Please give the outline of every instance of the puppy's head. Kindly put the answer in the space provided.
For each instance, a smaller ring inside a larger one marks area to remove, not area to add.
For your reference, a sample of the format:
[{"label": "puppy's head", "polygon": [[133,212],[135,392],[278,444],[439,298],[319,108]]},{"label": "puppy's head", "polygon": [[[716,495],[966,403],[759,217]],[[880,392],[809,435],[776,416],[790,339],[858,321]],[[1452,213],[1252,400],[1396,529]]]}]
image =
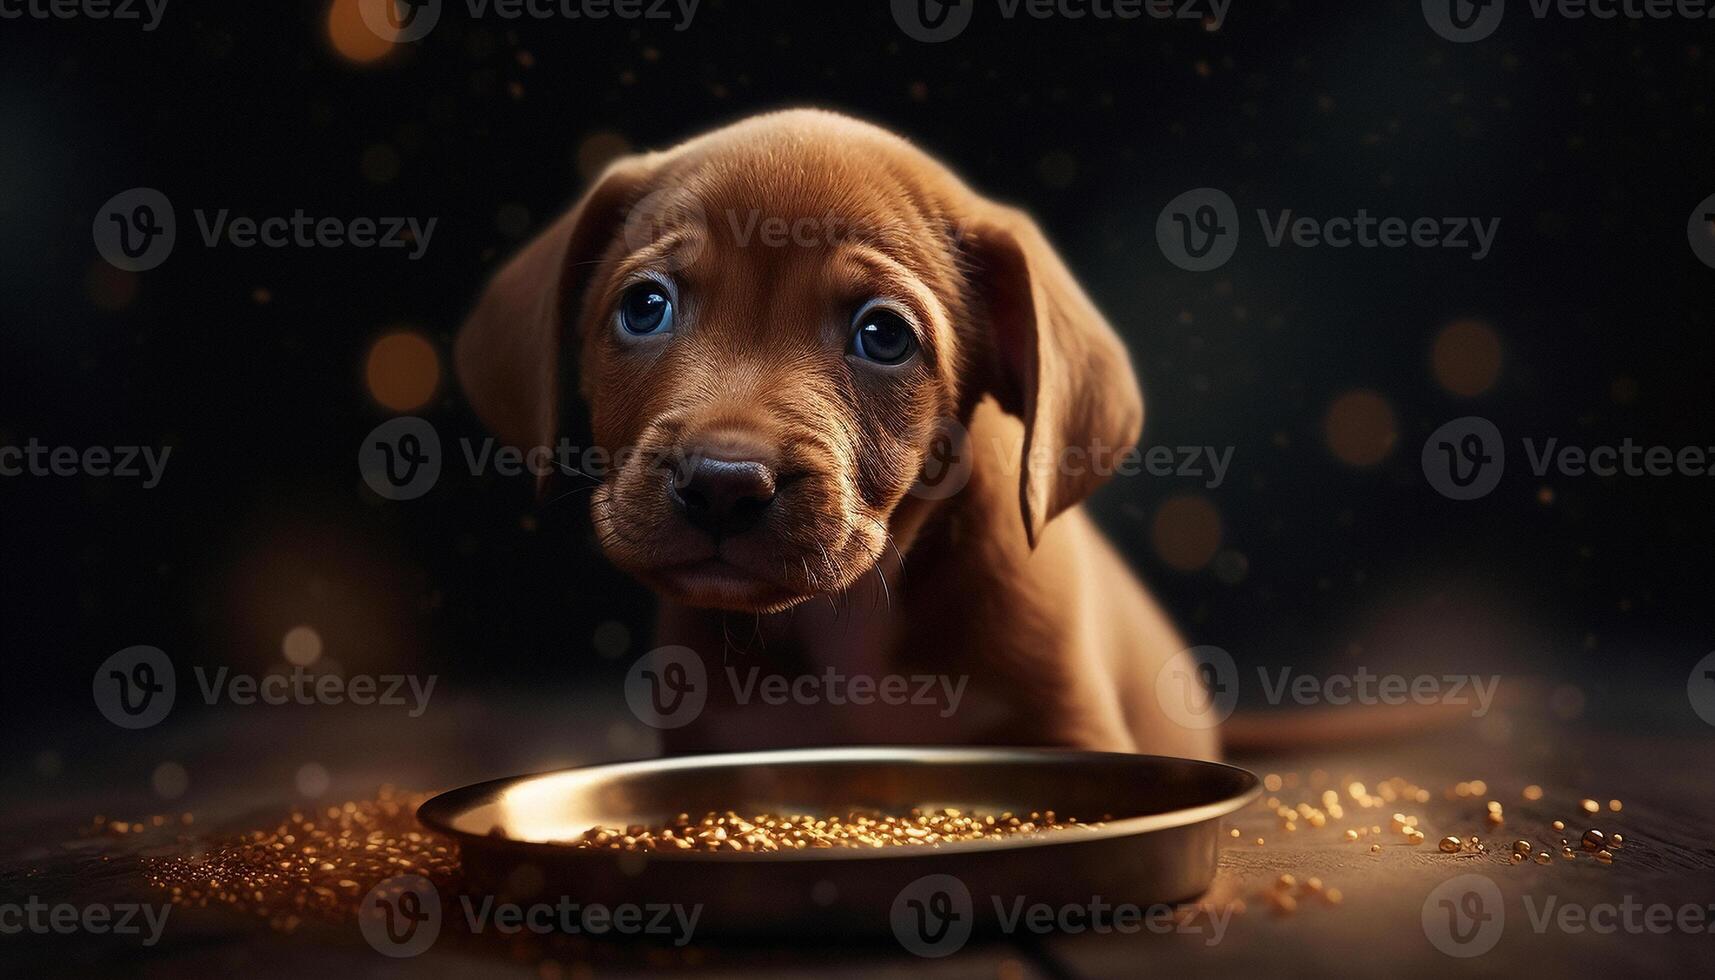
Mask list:
[{"label": "puppy's head", "polygon": [[885,131],[831,113],[796,110],[752,118],[667,151],[618,160],[573,208],[499,271],[458,339],[456,361],[463,385],[484,420],[515,445],[553,445],[559,429],[561,372],[575,358],[577,383],[589,405],[596,444],[614,454],[591,498],[595,528],[610,559],[670,598],[703,607],[770,612],[849,585],[877,562],[892,533],[903,548],[929,504],[909,494],[943,422],[965,420],[985,395],[1025,423],[1019,503],[1028,540],[1101,481],[1087,469],[1057,466],[1066,446],[1130,446],[1141,424],[1141,399],[1123,346],[1027,216],[982,200],[934,161]]}]

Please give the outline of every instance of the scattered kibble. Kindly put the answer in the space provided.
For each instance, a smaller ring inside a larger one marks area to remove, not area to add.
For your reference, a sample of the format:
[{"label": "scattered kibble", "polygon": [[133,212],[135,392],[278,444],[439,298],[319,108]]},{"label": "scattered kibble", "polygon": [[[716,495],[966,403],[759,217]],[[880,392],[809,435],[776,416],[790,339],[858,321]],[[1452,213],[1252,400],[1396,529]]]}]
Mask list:
[{"label": "scattered kibble", "polygon": [[200,854],[144,860],[144,876],[150,885],[165,890],[172,904],[191,907],[223,905],[267,918],[276,930],[290,933],[308,916],[349,920],[367,890],[380,881],[400,874],[415,874],[439,881],[450,881],[458,872],[457,844],[421,829],[414,812],[427,795],[404,794],[384,787],[376,798],[291,813],[274,828],[209,842]]},{"label": "scattered kibble", "polygon": [[[1265,803],[1286,833],[1335,827],[1334,821],[1344,820],[1347,808],[1373,809],[1390,814],[1385,822],[1344,827],[1336,832],[1345,843],[1358,843],[1390,832],[1409,845],[1422,845],[1428,840],[1421,817],[1408,813],[1405,804],[1429,802],[1429,792],[1396,776],[1376,784],[1347,777],[1330,779],[1328,772],[1313,772],[1306,786],[1308,801],[1294,802],[1290,797],[1270,796]],[[1576,842],[1561,839],[1558,848],[1523,839],[1511,841],[1509,847],[1496,847],[1513,864],[1553,865],[1556,849],[1565,860],[1574,860],[1580,847],[1593,855],[1606,850],[1605,864],[1624,839],[1592,831]],[[1493,830],[1506,824],[1505,802],[1489,798],[1490,786],[1481,779],[1458,782],[1446,790],[1447,799],[1482,801],[1483,822]],[[1436,846],[1443,853],[1487,855],[1490,847],[1478,836],[1449,836],[1437,839]],[[1300,783],[1296,774],[1288,778],[1264,778],[1268,790],[1291,790]],[[1530,783],[1519,792],[1525,801],[1540,802],[1547,796],[1541,784]],[[1600,813],[1603,805],[1593,798],[1579,801],[1579,808],[1586,814]],[[1332,889],[1313,890],[1307,882],[1298,888],[1297,895],[1324,894]],[[1550,823],[1556,834],[1566,834],[1566,822],[1556,819]],[[1369,842],[1369,854],[1381,855],[1383,842]],[[1608,810],[1619,813],[1621,800],[1607,800]],[[1277,884],[1277,889],[1291,891],[1291,884]],[[1254,842],[1261,847],[1265,841],[1259,837]]]}]

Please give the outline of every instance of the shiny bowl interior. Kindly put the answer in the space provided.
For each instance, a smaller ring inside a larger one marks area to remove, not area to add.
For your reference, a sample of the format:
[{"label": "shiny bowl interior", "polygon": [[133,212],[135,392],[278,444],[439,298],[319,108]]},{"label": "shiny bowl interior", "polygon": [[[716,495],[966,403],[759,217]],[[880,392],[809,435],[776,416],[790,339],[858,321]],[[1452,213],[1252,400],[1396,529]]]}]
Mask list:
[{"label": "shiny bowl interior", "polygon": [[[709,811],[830,814],[862,809],[899,814],[912,807],[1019,813],[1047,809],[1102,826],[1078,831],[939,845],[945,851],[1040,847],[1144,833],[1221,817],[1256,795],[1256,778],[1244,770],[1215,763],[1125,754],[1023,749],[836,748],[684,757],[588,767],[492,781],[438,796],[421,807],[420,818],[432,828],[454,835],[548,846],[571,841],[593,826],[652,825],[686,811],[695,817]],[[828,849],[758,853],[658,852],[650,859],[674,861],[884,859],[901,855],[901,848]]]}]

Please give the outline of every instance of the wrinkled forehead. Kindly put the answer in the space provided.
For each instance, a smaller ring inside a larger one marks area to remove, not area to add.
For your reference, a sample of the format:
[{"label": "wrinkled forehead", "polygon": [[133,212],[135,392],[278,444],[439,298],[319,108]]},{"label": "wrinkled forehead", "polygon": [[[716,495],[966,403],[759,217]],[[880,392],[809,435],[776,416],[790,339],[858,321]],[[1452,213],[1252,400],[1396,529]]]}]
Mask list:
[{"label": "wrinkled forehead", "polygon": [[793,284],[818,287],[835,297],[856,298],[878,294],[929,307],[937,292],[952,286],[955,229],[946,214],[922,193],[879,166],[868,171],[834,155],[788,161],[764,155],[734,154],[666,168],[627,216],[624,250],[615,272],[622,278],[644,273],[669,274],[685,284],[713,292],[723,284],[745,281],[766,283],[778,288]]}]

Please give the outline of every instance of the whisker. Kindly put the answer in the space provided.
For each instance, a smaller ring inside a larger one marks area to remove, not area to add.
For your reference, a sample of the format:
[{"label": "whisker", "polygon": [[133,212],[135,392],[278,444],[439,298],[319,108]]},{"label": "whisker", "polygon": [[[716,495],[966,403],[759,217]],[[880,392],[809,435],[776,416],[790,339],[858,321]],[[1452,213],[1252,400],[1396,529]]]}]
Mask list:
[{"label": "whisker", "polygon": [[892,549],[900,570],[902,587],[908,587],[907,573],[902,553],[900,552],[894,539],[886,525],[873,515],[864,515],[881,530],[884,544]]},{"label": "whisker", "polygon": [[544,503],[542,507],[548,507],[579,492],[593,491],[599,488],[599,483],[586,486],[576,487],[564,493],[557,495]]},{"label": "whisker", "polygon": [[876,565],[883,588],[883,593],[885,601],[885,609],[891,612],[891,591],[883,568],[880,564]]}]

